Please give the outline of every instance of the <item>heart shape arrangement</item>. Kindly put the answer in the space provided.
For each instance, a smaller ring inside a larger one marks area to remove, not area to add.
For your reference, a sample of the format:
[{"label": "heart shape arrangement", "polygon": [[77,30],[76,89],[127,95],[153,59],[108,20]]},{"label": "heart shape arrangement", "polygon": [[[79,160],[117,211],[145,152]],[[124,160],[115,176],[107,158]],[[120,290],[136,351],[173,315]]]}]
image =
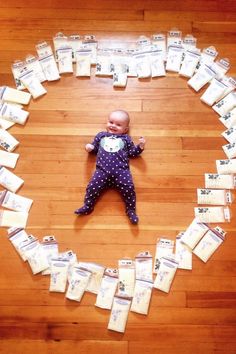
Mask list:
[{"label": "heart shape arrangement", "polygon": [[[229,68],[229,62],[225,59],[214,61],[218,53],[213,46],[201,51],[196,48],[196,39],[188,35],[182,40],[181,31],[170,31],[168,34],[167,49],[165,36],[161,34],[153,35],[152,42],[147,37],[140,37],[135,51],[123,50],[97,49],[98,44],[94,36],[86,36],[82,44],[79,36],[71,36],[69,43],[66,36],[59,34],[54,39],[55,57],[50,46],[45,41],[36,46],[39,59],[32,56],[28,57],[25,62],[16,62],[12,69],[18,90],[7,87],[1,87],[1,134],[0,145],[6,151],[0,151],[0,184],[6,188],[0,195],[0,202],[3,207],[10,209],[1,211],[0,225],[8,228],[8,237],[23,260],[28,262],[34,274],[50,275],[50,291],[65,293],[68,279],[69,284],[66,294],[67,298],[79,302],[86,291],[97,294],[96,306],[112,311],[107,328],[124,333],[129,310],[142,314],[147,315],[153,287],[168,293],[175,275],[177,268],[192,270],[192,253],[206,262],[224,240],[226,233],[218,226],[213,228],[208,224],[230,221],[229,205],[232,201],[230,190],[235,188],[234,174],[236,170],[236,143],[236,114],[234,110],[236,99],[234,91],[236,84],[233,78],[225,76]],[[151,254],[147,251],[140,252],[135,259],[121,259],[118,263],[118,269],[110,269],[95,263],[85,262],[77,262],[76,254],[71,251],[58,254],[58,244],[54,236],[45,236],[41,242],[25,231],[28,214],[33,200],[15,194],[24,181],[5,167],[14,168],[19,155],[12,152],[19,143],[7,130],[15,123],[25,124],[29,113],[22,109],[21,104],[28,104],[31,96],[35,99],[47,93],[41,82],[60,80],[60,74],[73,72],[73,59],[76,64],[76,76],[90,76],[91,64],[96,64],[96,75],[113,75],[113,86],[126,87],[127,76],[133,76],[132,71],[136,71],[138,78],[156,77],[165,75],[167,71],[177,72],[188,79],[189,86],[198,91],[209,82],[208,87],[201,97],[202,101],[213,108],[221,116],[220,121],[228,128],[222,135],[230,142],[223,147],[228,159],[216,161],[217,173],[205,173],[205,188],[197,189],[198,203],[209,205],[195,208],[195,218],[186,230],[177,236],[174,255],[174,241],[164,238],[157,240],[154,268]],[[97,59],[93,59],[93,54],[98,54]],[[29,93],[20,90],[28,88]],[[157,274],[153,283],[153,273]]]}]

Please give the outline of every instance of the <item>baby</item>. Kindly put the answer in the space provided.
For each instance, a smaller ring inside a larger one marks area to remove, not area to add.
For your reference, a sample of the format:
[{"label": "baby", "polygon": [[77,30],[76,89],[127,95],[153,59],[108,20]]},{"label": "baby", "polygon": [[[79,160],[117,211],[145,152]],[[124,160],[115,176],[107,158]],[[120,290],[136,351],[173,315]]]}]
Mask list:
[{"label": "baby", "polygon": [[83,206],[75,211],[75,214],[79,215],[83,215],[91,213],[98,198],[103,190],[109,188],[116,188],[121,194],[124,200],[126,208],[126,213],[132,224],[137,224],[139,220],[136,214],[136,196],[132,176],[129,167],[129,158],[138,156],[143,152],[146,141],[143,137],[139,137],[139,144],[135,145],[128,134],[129,124],[130,119],[128,112],[121,110],[110,112],[106,127],[106,131],[101,132],[96,135],[92,144],[87,144],[85,148],[87,152],[91,152],[97,154],[96,169],[87,187]]}]

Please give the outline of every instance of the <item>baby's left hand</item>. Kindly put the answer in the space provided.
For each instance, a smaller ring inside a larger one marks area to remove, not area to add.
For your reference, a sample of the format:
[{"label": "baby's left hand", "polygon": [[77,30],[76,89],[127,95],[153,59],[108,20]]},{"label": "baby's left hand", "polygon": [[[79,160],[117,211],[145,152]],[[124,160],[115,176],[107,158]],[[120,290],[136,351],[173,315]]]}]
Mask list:
[{"label": "baby's left hand", "polygon": [[139,145],[141,149],[144,149],[146,141],[144,137],[140,137],[139,140]]}]

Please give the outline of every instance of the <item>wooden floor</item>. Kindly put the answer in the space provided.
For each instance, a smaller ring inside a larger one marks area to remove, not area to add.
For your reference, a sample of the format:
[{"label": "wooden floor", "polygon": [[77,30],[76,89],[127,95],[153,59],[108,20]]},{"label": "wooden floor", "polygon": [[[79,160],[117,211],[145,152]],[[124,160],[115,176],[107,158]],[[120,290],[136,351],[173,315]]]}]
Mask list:
[{"label": "wooden floor", "polygon": [[[47,95],[29,104],[30,117],[25,127],[15,126],[9,130],[21,143],[16,151],[21,155],[14,172],[26,181],[19,193],[34,200],[29,219],[27,231],[40,238],[51,233],[57,237],[61,251],[71,249],[77,253],[79,260],[97,262],[109,267],[116,267],[118,259],[126,256],[133,258],[141,250],[149,250],[154,256],[157,237],[164,236],[174,240],[178,232],[185,229],[193,219],[193,209],[196,205],[196,188],[204,186],[204,173],[216,171],[215,160],[226,158],[221,148],[226,142],[220,135],[225,129],[212,109],[202,103],[199,98],[203,92],[196,93],[187,87],[186,80],[173,73],[164,78],[145,80],[129,79],[127,89],[112,89],[112,79],[94,77],[94,70],[91,79],[79,79],[72,75],[63,75],[58,82],[46,83]],[[155,290],[151,301],[150,312],[147,318],[130,312],[125,335],[106,330],[110,312],[95,308],[95,296],[87,292],[80,304],[65,300],[64,294],[48,293],[49,277],[33,276],[28,266],[21,261],[7,239],[5,230],[1,228],[0,265],[0,354],[34,353],[89,353],[130,354],[143,353],[174,354],[201,353],[236,354],[236,208],[234,203],[231,208],[233,216],[231,223],[221,225],[228,232],[226,241],[206,265],[194,257],[192,271],[178,271],[170,293],[165,294]],[[107,44],[134,41],[141,35],[150,35],[161,31],[165,33],[172,27],[178,27],[184,34],[191,33],[197,38],[199,49],[213,44],[219,52],[219,57],[229,57],[232,66],[229,74],[236,77],[236,1],[230,0],[158,0],[68,1],[0,0],[0,85],[14,86],[10,65],[16,59],[22,59],[29,53],[35,54],[35,44],[43,38],[52,44],[52,37],[59,31],[69,34],[95,34],[98,40]],[[124,206],[118,193],[110,190],[100,199],[93,213],[89,216],[78,218],[73,214],[74,209],[82,204],[85,188],[95,165],[95,159],[85,152],[84,146],[98,132],[104,128],[104,123],[109,112],[120,107],[130,112],[131,120],[131,134],[135,142],[141,134],[147,138],[146,149],[141,158],[130,161],[137,192],[137,208],[140,219],[139,226],[131,226],[124,212]]]}]

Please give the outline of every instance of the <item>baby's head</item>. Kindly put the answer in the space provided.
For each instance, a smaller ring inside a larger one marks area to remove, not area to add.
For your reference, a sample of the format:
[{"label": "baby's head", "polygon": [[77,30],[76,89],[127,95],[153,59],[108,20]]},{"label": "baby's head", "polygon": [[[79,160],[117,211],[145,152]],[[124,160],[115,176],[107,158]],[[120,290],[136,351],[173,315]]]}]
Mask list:
[{"label": "baby's head", "polygon": [[107,124],[107,130],[109,133],[116,134],[125,134],[128,132],[129,126],[129,122],[130,120],[129,115],[126,111],[122,110],[117,110],[112,112],[111,112],[108,117]]}]

